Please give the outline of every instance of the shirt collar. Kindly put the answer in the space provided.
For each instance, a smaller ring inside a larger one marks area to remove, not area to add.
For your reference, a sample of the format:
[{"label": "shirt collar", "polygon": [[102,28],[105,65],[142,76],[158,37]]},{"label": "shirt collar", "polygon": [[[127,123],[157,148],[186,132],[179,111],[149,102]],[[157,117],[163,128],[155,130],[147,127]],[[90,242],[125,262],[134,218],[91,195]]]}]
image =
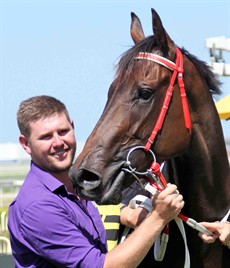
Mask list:
[{"label": "shirt collar", "polygon": [[[57,179],[53,176],[47,171],[42,169],[38,166],[32,161],[31,162],[31,171],[41,183],[45,185],[49,190],[53,192],[59,188],[62,187],[66,189],[64,185],[64,184]],[[68,192],[66,190],[64,191]]]}]

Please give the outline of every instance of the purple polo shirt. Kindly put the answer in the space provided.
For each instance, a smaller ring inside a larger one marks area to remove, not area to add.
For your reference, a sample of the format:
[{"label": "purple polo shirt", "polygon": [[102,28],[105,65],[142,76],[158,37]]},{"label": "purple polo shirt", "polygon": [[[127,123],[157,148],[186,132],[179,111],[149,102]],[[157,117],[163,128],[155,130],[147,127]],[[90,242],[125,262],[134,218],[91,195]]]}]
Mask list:
[{"label": "purple polo shirt", "polygon": [[58,180],[48,173],[32,163],[31,168],[22,186],[18,195],[9,208],[9,217],[8,226],[10,235],[12,250],[15,261],[16,267],[50,267],[63,267],[98,268],[103,266],[107,250],[106,241],[106,233],[98,211],[91,201],[80,201],[72,194],[66,191],[65,186]]}]

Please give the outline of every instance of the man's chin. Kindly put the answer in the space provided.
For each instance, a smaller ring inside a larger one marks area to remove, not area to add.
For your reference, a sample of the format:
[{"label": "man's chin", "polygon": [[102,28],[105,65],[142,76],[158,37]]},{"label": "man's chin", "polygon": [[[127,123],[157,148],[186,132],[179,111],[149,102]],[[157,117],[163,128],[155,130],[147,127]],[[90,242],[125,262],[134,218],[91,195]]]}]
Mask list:
[{"label": "man's chin", "polygon": [[66,173],[67,172],[68,173],[71,166],[72,165],[67,165],[69,166],[54,166],[49,168],[49,171],[53,173]]},{"label": "man's chin", "polygon": [[67,172],[68,173],[70,168],[72,164],[68,163],[69,164],[63,164],[65,163],[58,164],[50,163],[48,166],[46,163],[45,168],[46,170],[51,173],[57,173],[55,174],[65,173]]}]

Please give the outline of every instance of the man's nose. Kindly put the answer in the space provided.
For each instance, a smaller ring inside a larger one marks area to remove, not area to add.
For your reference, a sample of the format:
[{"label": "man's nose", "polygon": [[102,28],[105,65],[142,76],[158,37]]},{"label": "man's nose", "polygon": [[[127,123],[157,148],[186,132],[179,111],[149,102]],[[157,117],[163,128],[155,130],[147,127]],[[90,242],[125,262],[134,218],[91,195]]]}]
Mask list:
[{"label": "man's nose", "polygon": [[59,146],[63,145],[63,139],[61,137],[61,135],[60,137],[57,133],[55,136],[54,134],[53,143],[54,146]]}]

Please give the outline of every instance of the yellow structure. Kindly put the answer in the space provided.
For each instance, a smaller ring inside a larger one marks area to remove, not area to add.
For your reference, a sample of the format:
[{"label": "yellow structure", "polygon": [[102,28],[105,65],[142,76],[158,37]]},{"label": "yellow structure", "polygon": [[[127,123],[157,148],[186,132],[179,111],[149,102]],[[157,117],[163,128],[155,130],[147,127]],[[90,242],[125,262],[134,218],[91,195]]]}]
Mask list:
[{"label": "yellow structure", "polygon": [[222,119],[229,120],[230,118],[230,95],[227,96],[217,102],[216,103],[216,107],[219,114],[221,120]]},{"label": "yellow structure", "polygon": [[107,241],[108,249],[109,251],[115,247],[118,243],[118,239],[120,226],[120,205],[97,205],[97,207],[102,218],[103,223],[106,230],[107,237]]}]

